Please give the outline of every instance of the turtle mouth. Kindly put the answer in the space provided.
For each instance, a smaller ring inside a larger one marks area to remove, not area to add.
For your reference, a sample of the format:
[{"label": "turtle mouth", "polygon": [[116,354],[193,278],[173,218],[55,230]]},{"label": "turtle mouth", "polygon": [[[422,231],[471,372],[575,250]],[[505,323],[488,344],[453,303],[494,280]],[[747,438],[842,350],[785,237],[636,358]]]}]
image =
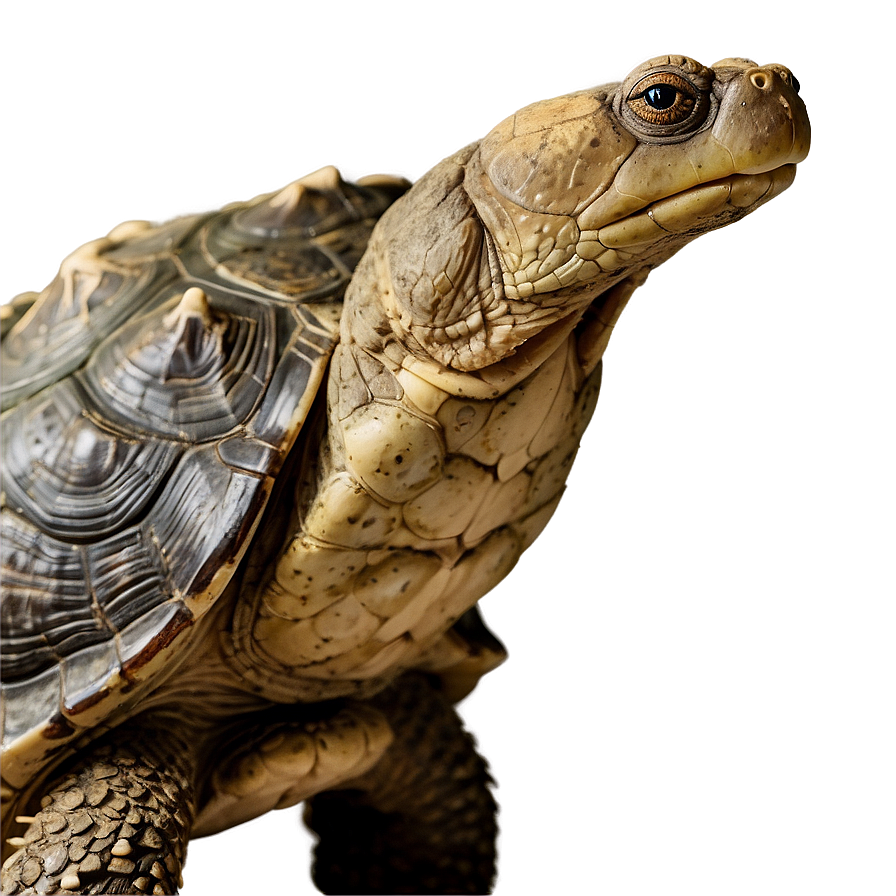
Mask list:
[{"label": "turtle mouth", "polygon": [[726,177],[695,186],[656,203],[652,213],[669,232],[679,232],[675,227],[678,217],[709,218],[732,208],[745,214],[774,197],[791,185],[795,176],[796,164],[787,164],[762,172],[733,174]]},{"label": "turtle mouth", "polygon": [[794,180],[797,164],[789,163],[763,172],[736,174],[699,184],[650,203],[641,209],[602,227],[598,233],[598,241],[608,249],[635,249],[640,245],[656,242],[666,236],[674,235],[693,237],[738,219],[785,190]]}]

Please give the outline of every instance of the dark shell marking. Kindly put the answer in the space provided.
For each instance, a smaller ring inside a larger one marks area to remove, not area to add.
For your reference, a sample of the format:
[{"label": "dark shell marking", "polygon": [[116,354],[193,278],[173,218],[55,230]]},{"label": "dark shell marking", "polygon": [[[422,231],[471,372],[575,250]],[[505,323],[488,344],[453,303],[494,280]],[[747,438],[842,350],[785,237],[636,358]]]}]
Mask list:
[{"label": "dark shell marking", "polygon": [[2,342],[3,392],[2,448],[6,466],[2,515],[2,685],[4,700],[4,747],[32,730],[72,737],[76,730],[67,724],[127,686],[159,651],[168,648],[214,602],[247,547],[280,467],[310,406],[336,339],[343,292],[377,218],[405,187],[386,181],[353,186],[330,170],[215,215],[186,217],[158,227],[127,224],[69,256],[57,277]]}]

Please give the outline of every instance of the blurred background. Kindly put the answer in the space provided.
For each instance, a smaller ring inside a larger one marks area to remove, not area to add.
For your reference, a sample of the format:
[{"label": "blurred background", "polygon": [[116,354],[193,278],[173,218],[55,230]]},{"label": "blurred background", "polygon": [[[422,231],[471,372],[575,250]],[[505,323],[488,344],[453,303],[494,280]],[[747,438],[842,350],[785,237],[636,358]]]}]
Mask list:
[{"label": "blurred background", "polygon": [[[2,15],[3,165],[0,284],[4,298],[48,283],[65,254],[128,218],[160,220],[264,193],[331,162],[349,178],[382,171],[414,178],[527,102],[623,78],[638,63],[664,52],[686,53],[708,64],[731,55],[785,63],[797,74],[813,125],[813,149],[789,192],[738,225],[702,238],[653,274],[626,310],[607,353],[602,397],[561,506],[544,535],[482,605],[486,620],[510,649],[511,661],[486,678],[461,708],[498,782],[501,817],[499,896],[566,891],[617,896],[893,893],[896,795],[894,689],[894,307],[892,227],[894,130],[885,28],[868,2],[852,3],[835,15],[809,3],[713,5],[646,2],[565,5],[528,2],[376,3],[86,3],[9,4]],[[183,895],[313,892],[307,870],[310,841],[292,808],[190,846]]]}]

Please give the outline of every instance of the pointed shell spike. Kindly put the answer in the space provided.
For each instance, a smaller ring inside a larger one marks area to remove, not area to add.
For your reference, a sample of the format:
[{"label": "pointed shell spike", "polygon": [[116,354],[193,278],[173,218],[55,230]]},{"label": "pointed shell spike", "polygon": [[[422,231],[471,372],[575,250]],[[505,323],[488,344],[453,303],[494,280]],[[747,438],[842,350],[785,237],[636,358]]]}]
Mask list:
[{"label": "pointed shell spike", "polygon": [[183,294],[179,302],[165,319],[165,325],[172,329],[180,322],[190,317],[199,317],[205,327],[210,327],[216,322],[204,291],[200,288],[195,286],[187,289]]},{"label": "pointed shell spike", "polygon": [[299,179],[295,183],[312,189],[321,190],[329,190],[339,188],[343,181],[341,174],[337,168],[331,165],[327,165]]},{"label": "pointed shell spike", "polygon": [[269,200],[269,205],[274,208],[284,208],[291,210],[298,206],[308,189],[297,181],[289,184],[273,197]]},{"label": "pointed shell spike", "polygon": [[201,288],[193,286],[187,289],[183,295],[182,299],[178,306],[183,312],[188,313],[198,314],[205,317],[211,313],[206,295]]}]

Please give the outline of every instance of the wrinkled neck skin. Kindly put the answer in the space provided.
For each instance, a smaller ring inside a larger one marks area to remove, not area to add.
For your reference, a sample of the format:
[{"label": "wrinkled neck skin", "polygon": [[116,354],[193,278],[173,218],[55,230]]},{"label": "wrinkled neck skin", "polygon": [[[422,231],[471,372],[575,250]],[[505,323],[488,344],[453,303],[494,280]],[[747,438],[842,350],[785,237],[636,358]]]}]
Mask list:
[{"label": "wrinkled neck skin", "polygon": [[583,237],[572,216],[535,214],[500,196],[482,170],[479,142],[438,164],[386,213],[376,230],[347,295],[342,337],[383,360],[394,374],[402,366],[452,392],[482,398],[503,394],[539,366],[569,335],[595,300],[624,278],[640,286],[648,269],[681,247],[664,245],[662,259],[645,259],[636,268],[621,266],[615,258],[609,271],[601,270],[598,261],[577,254]]}]

